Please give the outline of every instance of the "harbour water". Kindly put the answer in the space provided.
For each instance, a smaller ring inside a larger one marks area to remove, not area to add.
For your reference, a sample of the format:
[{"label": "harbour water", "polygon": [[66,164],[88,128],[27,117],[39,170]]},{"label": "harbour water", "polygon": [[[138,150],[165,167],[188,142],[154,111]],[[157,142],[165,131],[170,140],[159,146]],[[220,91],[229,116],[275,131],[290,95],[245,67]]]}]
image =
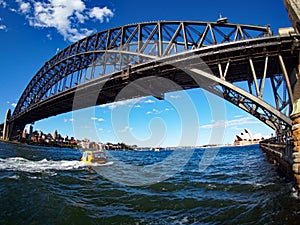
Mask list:
[{"label": "harbour water", "polygon": [[[82,153],[76,149],[47,148],[41,147],[0,143],[0,224],[129,224],[299,224],[300,218],[300,200],[295,197],[291,191],[291,183],[286,182],[284,178],[279,177],[275,167],[267,162],[259,146],[220,148],[211,164],[204,171],[199,171],[199,163],[205,151],[213,151],[213,149],[196,149],[187,164],[173,176],[165,180],[152,184],[140,186],[136,185],[132,186],[110,180],[78,161]],[[125,164],[144,165],[150,165],[166,159],[173,151],[145,151],[141,152],[133,151],[115,151],[110,153],[115,159],[122,160]],[[115,163],[104,169],[117,172],[119,163]]]}]

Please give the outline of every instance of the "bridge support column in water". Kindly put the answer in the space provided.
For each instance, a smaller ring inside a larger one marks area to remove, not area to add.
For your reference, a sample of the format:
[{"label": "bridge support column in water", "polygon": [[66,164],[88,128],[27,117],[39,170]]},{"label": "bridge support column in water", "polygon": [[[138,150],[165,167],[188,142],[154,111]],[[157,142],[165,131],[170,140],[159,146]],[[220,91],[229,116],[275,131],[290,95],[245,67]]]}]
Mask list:
[{"label": "bridge support column in water", "polygon": [[8,122],[11,116],[11,111],[9,108],[6,113],[5,120],[4,119],[3,134],[3,140],[9,140],[9,138],[11,131],[11,124]]},{"label": "bridge support column in water", "polygon": [[19,121],[11,120],[11,111],[9,108],[6,113],[5,119],[4,121],[2,135],[2,139],[5,141],[17,140],[19,141],[21,137],[22,133],[25,128],[26,124],[23,123]]}]

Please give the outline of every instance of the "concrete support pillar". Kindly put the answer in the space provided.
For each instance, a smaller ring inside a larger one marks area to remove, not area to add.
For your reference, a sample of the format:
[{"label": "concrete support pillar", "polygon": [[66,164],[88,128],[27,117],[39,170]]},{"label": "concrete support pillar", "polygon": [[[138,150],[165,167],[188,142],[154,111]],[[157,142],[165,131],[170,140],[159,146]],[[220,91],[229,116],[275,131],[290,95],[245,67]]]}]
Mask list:
[{"label": "concrete support pillar", "polygon": [[299,99],[294,103],[293,107],[293,111],[290,117],[292,118],[293,124],[292,128],[294,144],[293,153],[293,169],[294,177],[296,182],[296,186],[300,191],[300,99]]},{"label": "concrete support pillar", "polygon": [[300,33],[300,22],[299,24],[300,18],[300,4],[298,0],[284,0],[284,3],[289,16],[290,20],[291,21],[296,32]]},{"label": "concrete support pillar", "polygon": [[298,189],[298,194],[300,194],[300,79],[299,81],[300,72],[299,74],[300,68],[300,52],[299,54],[299,59],[297,75],[298,79],[295,84],[293,88],[293,98],[294,96],[293,110],[290,116],[290,117],[292,121],[293,144],[293,167],[292,167],[296,184],[296,188]]},{"label": "concrete support pillar", "polygon": [[9,140],[9,135],[11,131],[11,126],[8,122],[11,116],[11,111],[12,110],[8,109],[5,117],[3,131],[3,140]]},{"label": "concrete support pillar", "polygon": [[[293,90],[294,103],[293,104],[293,110],[290,116],[290,117],[292,121],[293,144],[293,164],[292,169],[294,174],[294,178],[296,183],[296,187],[299,195],[300,191],[300,83],[299,78],[298,79],[294,85]],[[300,74],[299,72],[300,70],[300,52],[299,54],[299,61],[297,71],[297,78]]]}]

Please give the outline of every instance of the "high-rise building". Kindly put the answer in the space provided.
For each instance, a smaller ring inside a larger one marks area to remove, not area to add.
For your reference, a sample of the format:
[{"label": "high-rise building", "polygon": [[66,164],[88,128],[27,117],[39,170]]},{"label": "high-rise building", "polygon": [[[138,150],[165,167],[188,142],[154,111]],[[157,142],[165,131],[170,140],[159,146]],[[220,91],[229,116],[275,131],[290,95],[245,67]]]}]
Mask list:
[{"label": "high-rise building", "polygon": [[33,126],[31,124],[29,127],[29,138],[31,138],[33,133]]},{"label": "high-rise building", "polygon": [[27,138],[27,130],[25,128],[22,133],[22,138],[25,139]]}]

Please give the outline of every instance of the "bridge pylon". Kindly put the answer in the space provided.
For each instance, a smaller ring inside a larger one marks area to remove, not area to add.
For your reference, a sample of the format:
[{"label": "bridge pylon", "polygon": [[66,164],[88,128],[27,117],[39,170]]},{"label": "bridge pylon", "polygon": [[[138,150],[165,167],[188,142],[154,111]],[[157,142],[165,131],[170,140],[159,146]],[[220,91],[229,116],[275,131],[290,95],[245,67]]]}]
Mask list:
[{"label": "bridge pylon", "polygon": [[[300,187],[300,83],[299,79],[298,79],[295,85],[293,92],[295,101],[293,105],[293,110],[290,116],[293,126],[292,125],[293,141],[293,164],[292,169],[293,171],[296,184],[296,188],[298,189],[298,193],[299,193]],[[300,70],[300,56],[299,54],[298,76],[299,78],[300,74],[299,72]]]},{"label": "bridge pylon", "polygon": [[2,136],[3,140],[5,140],[6,141],[10,139],[10,136],[12,128],[11,123],[10,125],[9,121],[11,117],[11,111],[9,108],[6,113],[5,120],[4,119],[3,134],[3,138]]},{"label": "bridge pylon", "polygon": [[[289,159],[292,164],[292,170],[296,184],[297,190],[300,195],[300,83],[299,79],[300,73],[300,53],[299,55],[298,61],[297,76],[297,80],[294,86],[293,91],[293,96],[294,100],[293,105],[293,110],[290,116],[292,123],[292,132],[293,144],[290,146],[293,148],[292,153],[292,158]],[[296,33],[300,33],[300,2],[297,0],[283,0],[290,19]]]},{"label": "bridge pylon", "polygon": [[300,2],[297,0],[284,0],[284,3],[289,16],[290,20],[291,21],[294,28],[296,32],[300,33]]},{"label": "bridge pylon", "polygon": [[2,139],[5,141],[15,140],[19,140],[23,131],[25,128],[26,124],[16,120],[12,120],[11,114],[11,110],[9,108],[6,113],[5,118],[3,125]]}]

